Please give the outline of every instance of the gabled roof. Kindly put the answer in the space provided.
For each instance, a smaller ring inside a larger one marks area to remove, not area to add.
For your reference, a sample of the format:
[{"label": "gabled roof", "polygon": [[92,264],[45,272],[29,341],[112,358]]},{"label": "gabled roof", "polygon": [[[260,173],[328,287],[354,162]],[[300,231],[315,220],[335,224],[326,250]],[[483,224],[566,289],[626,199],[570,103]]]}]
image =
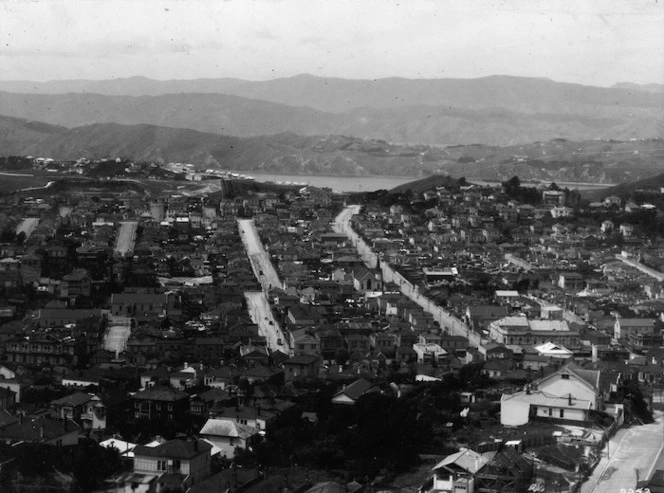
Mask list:
[{"label": "gabled roof", "polygon": [[298,355],[287,360],[282,364],[289,365],[309,365],[313,363],[319,359],[317,355],[311,355],[304,354]]},{"label": "gabled roof", "polygon": [[555,372],[539,380],[538,383],[541,383],[553,378],[554,376],[565,373],[574,375],[582,382],[592,389],[599,391],[601,371],[583,369],[573,362],[570,362]]},{"label": "gabled roof", "polygon": [[483,466],[488,463],[489,459],[487,456],[476,452],[470,449],[462,449],[459,452],[449,455],[433,467],[433,471],[443,468],[455,470],[456,469],[461,469],[472,474],[476,473]]},{"label": "gabled roof", "polygon": [[135,457],[140,456],[147,456],[189,460],[201,454],[208,453],[213,446],[208,443],[199,439],[189,440],[175,439],[163,443],[154,447],[149,447],[141,445],[134,447],[134,453]]},{"label": "gabled roof", "polygon": [[131,396],[132,398],[140,400],[151,400],[172,402],[187,399],[190,397],[187,393],[177,390],[164,387],[156,386],[137,392]]},{"label": "gabled roof", "polygon": [[333,400],[338,397],[345,396],[354,401],[358,399],[363,395],[371,390],[376,387],[372,383],[366,380],[367,379],[360,378],[333,396]]},{"label": "gabled roof", "polygon": [[61,406],[74,406],[74,407],[83,405],[92,399],[92,396],[86,393],[82,392],[76,392],[51,402],[52,405]]},{"label": "gabled roof", "polygon": [[43,416],[32,420],[27,420],[15,422],[4,428],[0,433],[3,438],[12,440],[33,442],[51,440],[58,438],[73,432],[78,432],[81,428],[74,422],[69,419],[66,423],[58,419],[51,419]]}]

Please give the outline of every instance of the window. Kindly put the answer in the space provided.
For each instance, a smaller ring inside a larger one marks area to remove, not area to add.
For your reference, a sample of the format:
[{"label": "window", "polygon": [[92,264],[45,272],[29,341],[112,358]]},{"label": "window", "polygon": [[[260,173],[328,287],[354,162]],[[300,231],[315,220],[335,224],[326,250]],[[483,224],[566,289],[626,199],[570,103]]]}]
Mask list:
[{"label": "window", "polygon": [[550,418],[553,414],[553,409],[551,408],[549,408],[548,413],[549,411],[549,413]]},{"label": "window", "polygon": [[569,374],[562,374],[561,377],[563,379],[569,380]]},{"label": "window", "polygon": [[167,462],[164,460],[158,460],[157,469],[160,471],[166,471],[167,467]]},{"label": "window", "polygon": [[564,418],[564,411],[562,408],[560,411],[560,418]]}]

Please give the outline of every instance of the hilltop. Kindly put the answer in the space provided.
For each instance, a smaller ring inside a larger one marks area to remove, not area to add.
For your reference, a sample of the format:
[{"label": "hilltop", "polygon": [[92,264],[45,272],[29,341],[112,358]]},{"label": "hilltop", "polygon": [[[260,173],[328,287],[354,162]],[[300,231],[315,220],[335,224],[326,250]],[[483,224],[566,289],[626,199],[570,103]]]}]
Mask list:
[{"label": "hilltop", "polygon": [[664,108],[664,92],[619,87],[605,88],[564,83],[534,78],[497,76],[474,79],[403,79],[351,80],[300,75],[295,77],[256,82],[233,79],[209,79],[182,81],[159,81],[143,78],[120,79],[108,81],[0,82],[0,109],[0,114],[41,121],[70,128],[98,123],[148,124],[242,137],[251,137],[289,132],[306,136],[337,134],[400,143],[439,145],[461,144],[508,145],[561,138],[571,140],[653,138],[663,137],[659,116]]},{"label": "hilltop", "polygon": [[443,146],[392,143],[379,139],[368,139],[342,135],[310,136],[285,133],[244,138],[186,129],[143,124],[125,125],[112,123],[94,124],[68,128],[21,119],[0,117],[0,155],[42,156],[58,160],[121,158],[126,160],[161,163],[176,162],[193,163],[200,171],[209,168],[265,173],[367,176],[376,175],[409,176],[415,177],[446,174],[455,177],[502,181],[516,175],[525,180],[611,184],[637,180],[656,175],[664,169],[664,140],[656,139],[617,141],[572,141],[562,138],[510,146],[463,145]]}]

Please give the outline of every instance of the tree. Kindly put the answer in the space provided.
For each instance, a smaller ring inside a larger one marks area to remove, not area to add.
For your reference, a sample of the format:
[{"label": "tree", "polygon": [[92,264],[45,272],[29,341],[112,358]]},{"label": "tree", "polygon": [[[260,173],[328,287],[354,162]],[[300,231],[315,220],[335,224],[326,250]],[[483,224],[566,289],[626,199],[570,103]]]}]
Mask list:
[{"label": "tree", "polygon": [[515,197],[518,195],[521,185],[519,177],[515,175],[507,181],[502,183],[504,189],[506,194],[510,197]]}]

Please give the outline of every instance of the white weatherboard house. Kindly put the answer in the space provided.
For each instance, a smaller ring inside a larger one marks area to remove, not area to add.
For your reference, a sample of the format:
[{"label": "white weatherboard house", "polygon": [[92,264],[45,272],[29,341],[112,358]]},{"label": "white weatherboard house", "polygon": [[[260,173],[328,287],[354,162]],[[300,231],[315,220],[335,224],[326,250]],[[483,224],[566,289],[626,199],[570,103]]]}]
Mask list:
[{"label": "white weatherboard house", "polygon": [[509,426],[517,426],[526,424],[533,418],[544,419],[574,421],[581,423],[588,421],[591,410],[601,410],[602,404],[599,387],[600,371],[582,369],[574,363],[570,363],[554,373],[528,386],[523,391],[512,394],[503,394],[501,401],[501,424]]},{"label": "white weatherboard house", "polygon": [[434,466],[429,477],[425,483],[419,488],[418,493],[454,492],[472,493],[475,491],[475,474],[494,457],[497,452],[490,452],[485,454],[481,454],[467,448],[463,448],[458,452],[450,455]]}]

